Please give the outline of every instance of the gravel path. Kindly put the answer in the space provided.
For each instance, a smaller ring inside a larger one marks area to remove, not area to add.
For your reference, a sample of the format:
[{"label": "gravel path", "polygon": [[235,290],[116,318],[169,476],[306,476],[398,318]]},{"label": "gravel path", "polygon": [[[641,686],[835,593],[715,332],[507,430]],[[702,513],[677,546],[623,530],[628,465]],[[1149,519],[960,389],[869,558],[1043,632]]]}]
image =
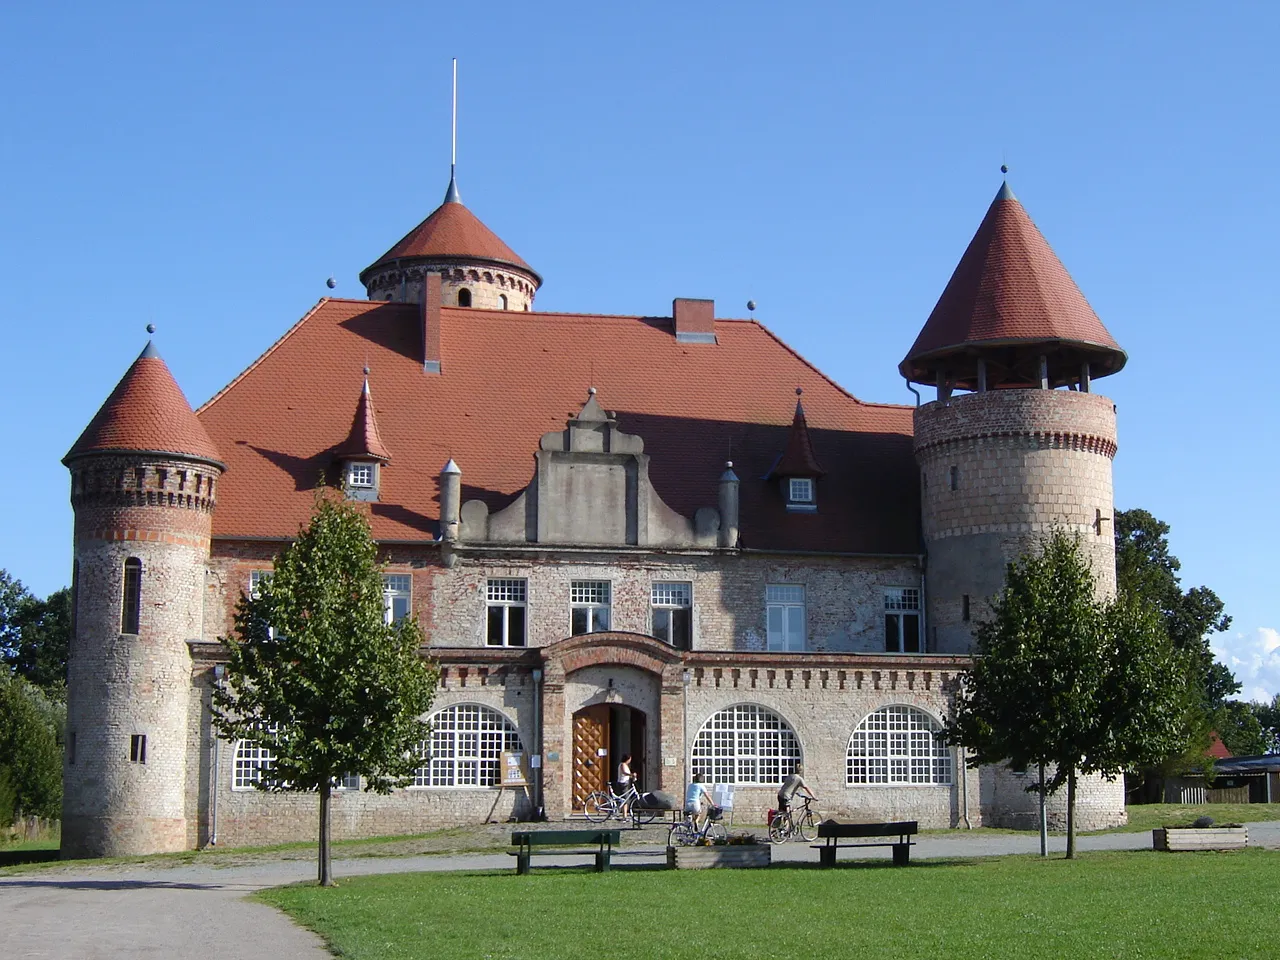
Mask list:
[{"label": "gravel path", "polygon": [[[170,865],[160,862],[132,865],[50,867],[0,878],[0,954],[7,960],[164,958],[168,960],[324,960],[331,956],[318,938],[270,908],[244,898],[246,894],[266,887],[315,879],[315,863],[308,853],[242,855],[215,862]],[[510,868],[513,860],[504,853],[362,857],[334,860],[337,878],[382,873]],[[912,859],[951,858],[1038,853],[1038,836],[1017,834],[950,834],[921,836]],[[626,862],[662,862],[665,831],[652,828],[637,834],[624,833],[622,850],[636,851]],[[1080,851],[1150,848],[1150,833],[1118,833],[1079,838]],[[1250,843],[1280,850],[1280,822],[1249,824]],[[774,847],[774,862],[815,862],[816,853],[800,842]],[[583,858],[539,857],[538,864],[581,863]],[[1050,837],[1051,852],[1065,851],[1065,837]],[[866,851],[867,856],[889,856],[888,848]],[[510,827],[497,828],[495,836],[504,836]]]}]

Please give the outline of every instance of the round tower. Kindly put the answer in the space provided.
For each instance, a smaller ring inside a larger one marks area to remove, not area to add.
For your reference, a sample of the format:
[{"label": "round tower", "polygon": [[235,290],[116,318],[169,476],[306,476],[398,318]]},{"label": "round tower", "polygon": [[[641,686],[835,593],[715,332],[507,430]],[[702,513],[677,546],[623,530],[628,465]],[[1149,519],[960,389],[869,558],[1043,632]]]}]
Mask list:
[{"label": "round tower", "polygon": [[370,299],[420,303],[426,273],[439,273],[442,278],[442,301],[444,306],[519,311],[530,311],[542,278],[521,258],[462,204],[455,178],[451,175],[444,202],[387,252],[359,275]]},{"label": "round tower", "polygon": [[224,468],[216,449],[150,341],[63,460],[72,476],[71,499],[74,512],[73,633],[68,662],[68,706],[62,830],[62,857],[133,855],[189,848],[186,812],[188,732],[192,665],[187,642],[202,635],[203,597],[217,484]]},{"label": "round tower", "polygon": [[[921,475],[922,524],[926,554],[926,631],[929,651],[964,655],[972,650],[975,622],[990,617],[990,600],[1002,590],[1007,564],[1025,554],[1056,527],[1079,535],[1103,596],[1115,593],[1112,462],[1116,451],[1116,411],[1111,400],[1092,391],[1094,379],[1120,371],[1127,359],[1009,188],[1003,184],[919,336],[899,368],[908,381],[936,387],[936,399],[916,407],[913,444]],[[1018,825],[1035,814],[1023,781],[1003,770],[988,775],[984,800],[997,821]],[[1102,826],[1124,821],[1123,788],[1096,778],[1082,778],[1078,806],[1081,825]],[[1051,803],[1051,819],[1065,813],[1062,796]]]}]

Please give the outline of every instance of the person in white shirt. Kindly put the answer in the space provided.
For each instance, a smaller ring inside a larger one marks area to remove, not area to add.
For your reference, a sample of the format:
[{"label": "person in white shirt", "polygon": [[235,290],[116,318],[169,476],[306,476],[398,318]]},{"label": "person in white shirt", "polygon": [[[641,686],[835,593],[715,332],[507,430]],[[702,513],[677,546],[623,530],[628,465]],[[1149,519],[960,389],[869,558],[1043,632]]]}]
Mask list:
[{"label": "person in white shirt", "polygon": [[[635,776],[631,765],[632,755],[628,753],[623,755],[619,764],[616,778],[618,795],[623,795],[627,793],[630,787],[635,781]],[[628,800],[623,806],[621,814],[624,818],[630,815],[631,800]]]},{"label": "person in white shirt", "polygon": [[790,809],[791,801],[798,792],[812,800],[817,800],[803,777],[803,764],[797,762],[793,772],[786,777],[777,794],[778,812],[786,812]]},{"label": "person in white shirt", "polygon": [[693,815],[693,823],[696,829],[701,829],[703,821],[713,805],[713,798],[704,783],[702,773],[696,773],[686,792],[685,805],[686,813]]}]

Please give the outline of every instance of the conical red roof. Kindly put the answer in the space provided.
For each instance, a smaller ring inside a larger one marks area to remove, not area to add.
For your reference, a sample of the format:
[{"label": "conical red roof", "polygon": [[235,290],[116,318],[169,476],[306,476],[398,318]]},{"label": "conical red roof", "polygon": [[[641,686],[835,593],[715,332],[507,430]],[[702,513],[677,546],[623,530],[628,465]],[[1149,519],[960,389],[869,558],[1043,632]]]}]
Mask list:
[{"label": "conical red roof", "polygon": [[390,261],[412,258],[454,260],[480,260],[509,265],[531,274],[540,281],[538,274],[458,200],[447,200],[360,275],[362,280],[372,270]]},{"label": "conical red roof", "polygon": [[798,399],[785,450],[770,472],[769,477],[820,477],[824,472],[818,463],[810,440],[805,413],[802,404]]},{"label": "conical red roof", "polygon": [[387,462],[391,459],[390,455],[381,438],[377,425],[367,377],[366,377],[353,420],[352,426],[347,438],[335,451],[335,456],[341,459],[371,459]]},{"label": "conical red roof", "polygon": [[170,454],[209,461],[221,465],[220,454],[153,345],[150,341],[107,399],[63,460],[65,464],[76,458],[94,453],[135,452]]},{"label": "conical red roof", "polygon": [[1066,345],[1090,356],[1096,377],[1121,369],[1126,357],[1006,183],[997,194],[931,314],[899,369],[909,379],[931,380],[930,361],[980,345],[1005,346],[1037,343]]}]

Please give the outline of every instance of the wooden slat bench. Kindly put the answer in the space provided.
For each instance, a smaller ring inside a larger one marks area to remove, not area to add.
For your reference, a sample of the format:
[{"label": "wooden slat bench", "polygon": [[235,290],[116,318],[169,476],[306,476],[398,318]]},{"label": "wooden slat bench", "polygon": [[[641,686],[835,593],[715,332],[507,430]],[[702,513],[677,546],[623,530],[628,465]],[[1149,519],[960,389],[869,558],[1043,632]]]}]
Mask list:
[{"label": "wooden slat bench", "polygon": [[[596,872],[609,872],[613,846],[620,842],[620,830],[610,830],[592,829],[588,830],[551,830],[517,831],[512,833],[511,842],[517,849],[511,853],[517,857],[516,871],[521,875],[531,873],[530,857],[536,854],[557,855],[580,853],[594,853]],[[595,850],[534,849],[540,847],[562,847],[566,846],[595,846]]]},{"label": "wooden slat bench", "polygon": [[[818,838],[826,842],[822,844],[814,844],[813,848],[819,850],[819,862],[822,867],[834,867],[838,849],[847,848],[892,846],[893,865],[908,865],[910,848],[914,844],[909,838],[918,833],[918,821],[878,823],[847,824],[829,820],[818,824]],[[841,840],[872,838],[878,837],[896,837],[896,839],[855,843],[840,843]]]}]

